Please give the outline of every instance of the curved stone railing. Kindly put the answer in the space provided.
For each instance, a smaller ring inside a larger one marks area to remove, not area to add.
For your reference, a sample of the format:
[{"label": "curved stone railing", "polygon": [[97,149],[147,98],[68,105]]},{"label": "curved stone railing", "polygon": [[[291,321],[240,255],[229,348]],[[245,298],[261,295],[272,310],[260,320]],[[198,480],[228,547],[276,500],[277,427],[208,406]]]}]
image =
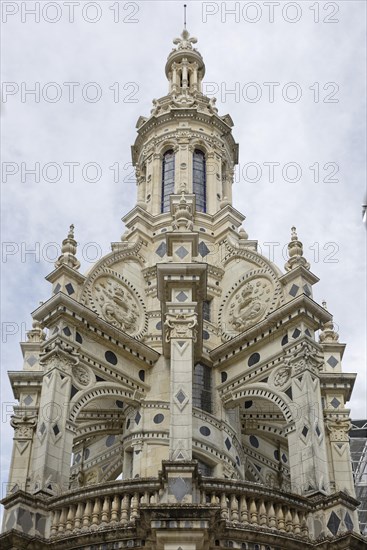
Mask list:
[{"label": "curved stone railing", "polygon": [[270,489],[266,487],[245,482],[224,480],[207,480],[202,482],[200,494],[202,504],[209,503],[220,507],[220,516],[222,520],[234,523],[239,526],[257,526],[295,535],[307,538],[309,534],[307,519],[312,507],[304,498]]},{"label": "curved stone railing", "polygon": [[[142,509],[149,511],[150,505],[155,508],[169,508],[170,504],[163,497],[162,487],[158,479],[114,482],[101,486],[92,486],[69,492],[60,497],[50,499],[49,508],[51,512],[50,539],[107,528],[133,526]],[[199,483],[198,502],[194,502],[189,506],[204,505],[217,508],[222,520],[232,523],[236,526],[251,526],[265,528],[278,532],[308,538],[309,534],[307,523],[307,517],[312,508],[306,499],[246,482],[212,479],[208,478]],[[175,503],[176,508],[179,503]]]},{"label": "curved stone railing", "polygon": [[136,519],[140,516],[140,508],[142,504],[158,504],[161,485],[158,480],[149,480],[123,481],[111,484],[104,484],[103,487],[93,486],[66,493],[61,497],[53,498],[50,503],[51,517],[50,538],[54,538],[67,535],[81,533],[111,527],[134,525]]}]

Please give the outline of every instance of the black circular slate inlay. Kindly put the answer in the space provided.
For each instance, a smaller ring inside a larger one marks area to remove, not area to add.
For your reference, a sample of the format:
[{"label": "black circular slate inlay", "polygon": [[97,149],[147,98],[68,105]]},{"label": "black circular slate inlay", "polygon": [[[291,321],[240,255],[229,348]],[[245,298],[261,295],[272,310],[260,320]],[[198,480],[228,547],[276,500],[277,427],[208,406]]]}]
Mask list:
[{"label": "black circular slate inlay", "polygon": [[224,371],[222,372],[221,373],[221,382],[224,383],[227,379],[228,376],[226,372]]},{"label": "black circular slate inlay", "polygon": [[84,450],[84,458],[85,460],[89,458],[88,457],[90,456],[90,449],[88,448]]},{"label": "black circular slate inlay", "polygon": [[203,330],[203,338],[204,340],[208,340],[210,338],[210,334],[205,330]]},{"label": "black circular slate inlay", "polygon": [[258,353],[254,353],[249,357],[248,362],[248,366],[252,366],[260,361],[260,354]]},{"label": "black circular slate inlay", "polygon": [[114,353],[110,351],[106,351],[105,355],[106,361],[113,365],[116,365],[118,361],[117,357]]},{"label": "black circular slate inlay", "polygon": [[153,419],[153,421],[155,424],[159,424],[163,422],[164,418],[164,415],[160,413],[156,415],[155,415]]},{"label": "black circular slate inlay", "polygon": [[124,404],[121,400],[116,400],[116,406],[119,408],[123,408]]},{"label": "black circular slate inlay", "polygon": [[245,409],[251,408],[252,404],[253,406],[253,401],[249,400],[251,401],[245,401],[244,406]]},{"label": "black circular slate inlay", "polygon": [[145,372],[144,370],[140,370],[139,373],[139,377],[141,381],[145,381]]},{"label": "black circular slate inlay", "polygon": [[107,447],[111,447],[114,444],[115,440],[115,435],[109,435],[106,440],[106,445]]},{"label": "black circular slate inlay", "polygon": [[81,336],[78,332],[76,332],[75,339],[77,342],[81,344],[83,341],[82,337]]},{"label": "black circular slate inlay", "polygon": [[255,436],[251,435],[249,439],[250,443],[253,447],[258,448],[259,446],[259,442],[257,438]]},{"label": "black circular slate inlay", "polygon": [[210,436],[211,432],[211,430],[206,426],[201,426],[199,431],[202,435],[207,437]]}]

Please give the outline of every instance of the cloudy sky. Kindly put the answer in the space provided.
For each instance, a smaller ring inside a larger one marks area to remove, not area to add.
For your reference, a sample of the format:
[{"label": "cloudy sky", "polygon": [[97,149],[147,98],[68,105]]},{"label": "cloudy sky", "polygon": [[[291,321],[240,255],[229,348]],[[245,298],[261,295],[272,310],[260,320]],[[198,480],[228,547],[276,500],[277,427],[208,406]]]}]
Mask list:
[{"label": "cloudy sky", "polygon": [[[2,481],[6,481],[10,458],[12,430],[9,426],[9,404],[14,403],[5,372],[23,367],[19,343],[31,327],[31,312],[50,295],[50,286],[43,278],[53,270],[53,263],[70,224],[74,222],[83,272],[90,268],[93,261],[109,251],[110,242],[119,240],[124,230],[121,217],[135,205],[135,187],[129,149],[135,138],[137,117],[150,114],[151,100],[168,93],[164,67],[174,39],[182,30],[183,2],[169,1],[116,2],[80,2],[40,2],[38,14],[36,2],[2,2],[2,69],[3,93],[1,106],[2,134],[2,371]],[[351,403],[352,418],[366,418],[365,321],[366,317],[365,274],[365,251],[366,229],[362,223],[362,205],[365,199],[365,76],[365,2],[283,2],[273,2],[188,2],[188,30],[199,39],[197,46],[206,63],[205,90],[216,97],[220,114],[230,113],[234,121],[234,137],[240,145],[240,164],[234,187],[234,206],[246,215],[245,227],[251,239],[257,239],[262,252],[283,267],[285,260],[281,251],[289,240],[291,226],[295,224],[312,270],[320,279],[314,290],[317,302],[326,299],[342,341],[347,343],[343,370],[360,374]]]}]

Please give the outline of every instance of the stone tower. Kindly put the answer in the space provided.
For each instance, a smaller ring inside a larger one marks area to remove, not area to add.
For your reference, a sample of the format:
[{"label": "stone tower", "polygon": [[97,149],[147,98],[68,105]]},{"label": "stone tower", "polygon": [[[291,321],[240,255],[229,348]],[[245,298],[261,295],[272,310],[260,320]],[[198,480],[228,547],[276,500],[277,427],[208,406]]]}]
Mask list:
[{"label": "stone tower", "polygon": [[168,95],[154,101],[150,117],[139,117],[132,155],[137,181],[137,205],[123,219],[127,232],[85,276],[80,273],[73,225],[62,245],[62,253],[47,279],[52,287],[51,297],[33,313],[33,328],[22,346],[24,369],[8,373],[18,405],[13,409],[14,445],[0,548],[109,549],[145,546],[150,549],[187,550],[231,547],[246,550],[277,550],[301,548],[366,548],[359,533],[349,447],[349,410],[345,408],[356,376],[340,371],[345,345],[340,343],[325,303],[319,306],[313,299],[313,285],[319,280],[311,271],[294,227],[292,231],[285,273],[257,252],[257,241],[250,240],[241,225],[245,217],[232,206],[232,182],[239,149],[232,136],[232,117],[219,115],[214,101],[201,94],[205,65],[193,39],[185,29],[168,58],[165,70],[169,84]]}]

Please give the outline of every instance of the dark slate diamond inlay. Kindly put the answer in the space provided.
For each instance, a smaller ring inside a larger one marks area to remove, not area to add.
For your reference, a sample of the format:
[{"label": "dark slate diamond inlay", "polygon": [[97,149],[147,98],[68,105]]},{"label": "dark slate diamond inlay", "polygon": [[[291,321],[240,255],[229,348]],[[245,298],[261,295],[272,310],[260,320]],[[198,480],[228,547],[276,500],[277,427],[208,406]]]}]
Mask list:
[{"label": "dark slate diamond inlay", "polygon": [[186,248],[182,246],[176,250],[176,254],[182,259],[186,257],[188,254],[188,252]]},{"label": "dark slate diamond inlay", "polygon": [[311,333],[308,328],[307,330],[306,328],[305,333],[305,334],[309,336],[310,337],[312,337]]},{"label": "dark slate diamond inlay", "polygon": [[43,435],[45,433],[46,429],[46,427],[44,423],[43,422],[40,428],[40,433]]},{"label": "dark slate diamond inlay", "polygon": [[158,247],[156,250],[156,254],[162,258],[165,256],[167,250],[166,243],[164,240]]},{"label": "dark slate diamond inlay", "polygon": [[69,327],[65,326],[67,327],[64,327],[63,331],[65,335],[69,337],[70,335],[71,337],[71,332]]},{"label": "dark slate diamond inlay", "polygon": [[230,450],[232,445],[231,442],[228,437],[227,437],[225,441],[225,444],[228,450]]},{"label": "dark slate diamond inlay", "polygon": [[24,399],[24,404],[28,406],[29,405],[33,402],[33,398],[29,395]]},{"label": "dark slate diamond inlay", "polygon": [[347,527],[348,531],[352,531],[354,527],[354,525],[351,517],[348,511],[347,511],[344,518],[344,522],[346,527]]},{"label": "dark slate diamond inlay", "polygon": [[178,501],[182,501],[182,500],[186,494],[190,491],[190,488],[185,480],[180,477],[181,478],[174,478],[170,479],[168,484],[169,490],[169,492],[175,496]]},{"label": "dark slate diamond inlay", "polygon": [[306,437],[308,433],[309,430],[308,429],[305,425],[302,431],[303,436]]},{"label": "dark slate diamond inlay", "polygon": [[138,425],[141,419],[141,415],[138,411],[137,414],[135,416],[135,423]]},{"label": "dark slate diamond inlay", "polygon": [[32,355],[27,359],[27,363],[32,367],[36,362],[37,364],[37,360],[35,356],[33,355]]},{"label": "dark slate diamond inlay", "polygon": [[299,289],[299,286],[298,286],[294,284],[293,284],[289,292],[290,295],[294,297],[295,297]]},{"label": "dark slate diamond inlay", "polygon": [[53,431],[56,437],[60,432],[60,430],[57,424],[56,423],[53,427]]},{"label": "dark slate diamond inlay", "polygon": [[327,361],[327,362],[333,369],[338,364],[338,360],[333,356],[331,356]]},{"label": "dark slate diamond inlay", "polygon": [[293,399],[292,388],[291,386],[286,390],[284,392],[291,400]]},{"label": "dark slate diamond inlay", "polygon": [[58,293],[60,291],[61,287],[61,286],[58,282],[54,289],[54,294]]},{"label": "dark slate diamond inlay", "polygon": [[340,519],[334,511],[330,514],[329,522],[328,520],[327,526],[330,531],[334,536],[337,534],[341,521]]},{"label": "dark slate diamond inlay", "polygon": [[186,397],[185,393],[180,389],[176,395],[175,398],[176,396],[177,401],[181,404],[185,401]]},{"label": "dark slate diamond inlay", "polygon": [[292,337],[295,339],[299,337],[301,333],[301,332],[297,327],[293,332]]},{"label": "dark slate diamond inlay", "polygon": [[71,283],[69,283],[65,285],[65,289],[66,289],[69,295],[71,295],[75,292],[73,287]]},{"label": "dark slate diamond inlay", "polygon": [[22,529],[26,534],[30,531],[33,526],[33,514],[29,511],[25,509],[21,508],[19,508],[18,517],[18,525],[22,527]]},{"label": "dark slate diamond inlay", "polygon": [[315,431],[318,437],[320,437],[321,433],[321,432],[318,425],[317,424]]},{"label": "dark slate diamond inlay", "polygon": [[183,302],[187,300],[188,298],[187,294],[182,291],[178,294],[177,294],[176,298],[179,302]]},{"label": "dark slate diamond inlay", "polygon": [[210,252],[210,251],[203,240],[199,244],[198,248],[199,254],[203,257],[207,256]]},{"label": "dark slate diamond inlay", "polygon": [[338,408],[341,403],[340,402],[335,396],[330,403],[334,408]]}]

